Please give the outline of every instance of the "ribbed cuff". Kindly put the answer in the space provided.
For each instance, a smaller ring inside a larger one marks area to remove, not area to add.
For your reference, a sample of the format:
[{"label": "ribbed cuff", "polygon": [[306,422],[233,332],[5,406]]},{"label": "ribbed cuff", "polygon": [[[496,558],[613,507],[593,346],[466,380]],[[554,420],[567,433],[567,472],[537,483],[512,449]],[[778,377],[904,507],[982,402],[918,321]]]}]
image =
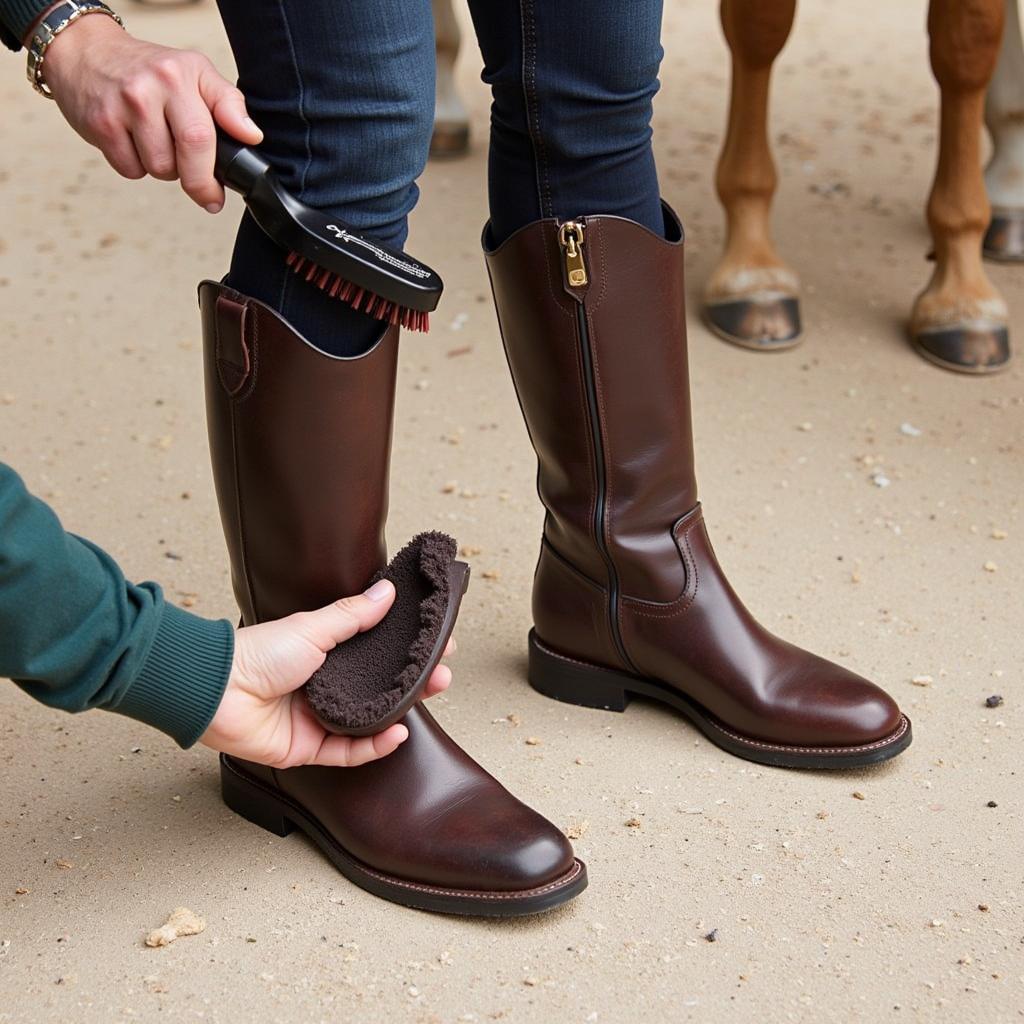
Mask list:
[{"label": "ribbed cuff", "polygon": [[231,669],[234,645],[234,630],[228,620],[213,621],[196,616],[169,604],[164,604],[160,623],[149,654],[140,672],[118,705],[109,709],[152,726],[170,735],[183,749],[193,745],[205,731],[219,706]]},{"label": "ribbed cuff", "polygon": [[3,25],[8,31],[4,36],[4,42],[11,48],[16,50],[21,48],[21,43],[30,27],[44,11],[53,4],[53,0],[0,0],[0,12],[2,16]]}]

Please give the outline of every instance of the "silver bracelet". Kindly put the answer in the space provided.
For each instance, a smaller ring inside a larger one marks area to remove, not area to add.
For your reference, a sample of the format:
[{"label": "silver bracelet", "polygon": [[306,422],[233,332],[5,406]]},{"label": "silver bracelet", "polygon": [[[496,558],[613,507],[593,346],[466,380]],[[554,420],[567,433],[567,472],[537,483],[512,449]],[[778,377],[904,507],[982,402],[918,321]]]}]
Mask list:
[{"label": "silver bracelet", "polygon": [[121,17],[100,0],[65,0],[49,11],[36,26],[28,48],[27,77],[37,92],[48,98],[53,98],[52,92],[45,82],[43,75],[43,66],[46,52],[56,37],[78,19],[89,14],[103,14],[110,17],[124,29],[124,23]]}]

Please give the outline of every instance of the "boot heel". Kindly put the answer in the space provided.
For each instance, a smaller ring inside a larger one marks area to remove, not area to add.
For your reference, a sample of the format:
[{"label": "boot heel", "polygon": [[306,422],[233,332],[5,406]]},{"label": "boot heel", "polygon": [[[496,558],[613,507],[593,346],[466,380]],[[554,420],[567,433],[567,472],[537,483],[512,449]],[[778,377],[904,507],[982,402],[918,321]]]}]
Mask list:
[{"label": "boot heel", "polygon": [[631,695],[624,685],[628,678],[612,670],[590,665],[560,656],[543,646],[532,629],[529,635],[528,680],[532,688],[544,695],[560,701],[582,706],[621,712],[625,710],[631,699]]},{"label": "boot heel", "polygon": [[278,836],[287,836],[295,826],[284,814],[280,806],[274,799],[246,780],[227,764],[221,761],[221,787],[223,800],[227,807],[250,822]]}]

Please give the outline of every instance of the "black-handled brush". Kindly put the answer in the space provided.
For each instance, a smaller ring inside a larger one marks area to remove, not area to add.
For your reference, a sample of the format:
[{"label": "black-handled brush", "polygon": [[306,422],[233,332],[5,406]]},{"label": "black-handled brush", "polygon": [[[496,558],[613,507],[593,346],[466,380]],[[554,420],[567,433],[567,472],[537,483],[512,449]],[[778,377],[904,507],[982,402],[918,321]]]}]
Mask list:
[{"label": "black-handled brush", "polygon": [[429,330],[429,313],[437,307],[444,285],[433,269],[303,204],[282,187],[269,163],[255,151],[218,130],[215,175],[224,185],[242,195],[248,209],[263,231],[276,243],[288,251],[287,262],[294,272],[331,295],[374,317],[418,331]]}]

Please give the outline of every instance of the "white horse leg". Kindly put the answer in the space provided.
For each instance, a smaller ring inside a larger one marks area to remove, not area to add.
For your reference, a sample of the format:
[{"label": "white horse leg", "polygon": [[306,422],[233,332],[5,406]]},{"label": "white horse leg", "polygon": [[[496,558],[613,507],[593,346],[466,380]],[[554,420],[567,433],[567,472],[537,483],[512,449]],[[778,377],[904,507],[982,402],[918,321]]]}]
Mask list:
[{"label": "white horse leg", "polygon": [[1006,8],[1005,28],[997,65],[987,93],[985,108],[985,121],[992,138],[993,152],[985,172],[985,182],[992,209],[992,219],[984,240],[984,253],[988,258],[1019,262],[1024,261],[1024,48],[1017,0],[1005,0]]},{"label": "white horse leg", "polygon": [[469,123],[468,114],[456,89],[454,71],[461,41],[461,31],[450,0],[432,0],[435,34],[437,67],[434,129],[430,152],[432,157],[457,156],[467,152],[469,143]]}]

